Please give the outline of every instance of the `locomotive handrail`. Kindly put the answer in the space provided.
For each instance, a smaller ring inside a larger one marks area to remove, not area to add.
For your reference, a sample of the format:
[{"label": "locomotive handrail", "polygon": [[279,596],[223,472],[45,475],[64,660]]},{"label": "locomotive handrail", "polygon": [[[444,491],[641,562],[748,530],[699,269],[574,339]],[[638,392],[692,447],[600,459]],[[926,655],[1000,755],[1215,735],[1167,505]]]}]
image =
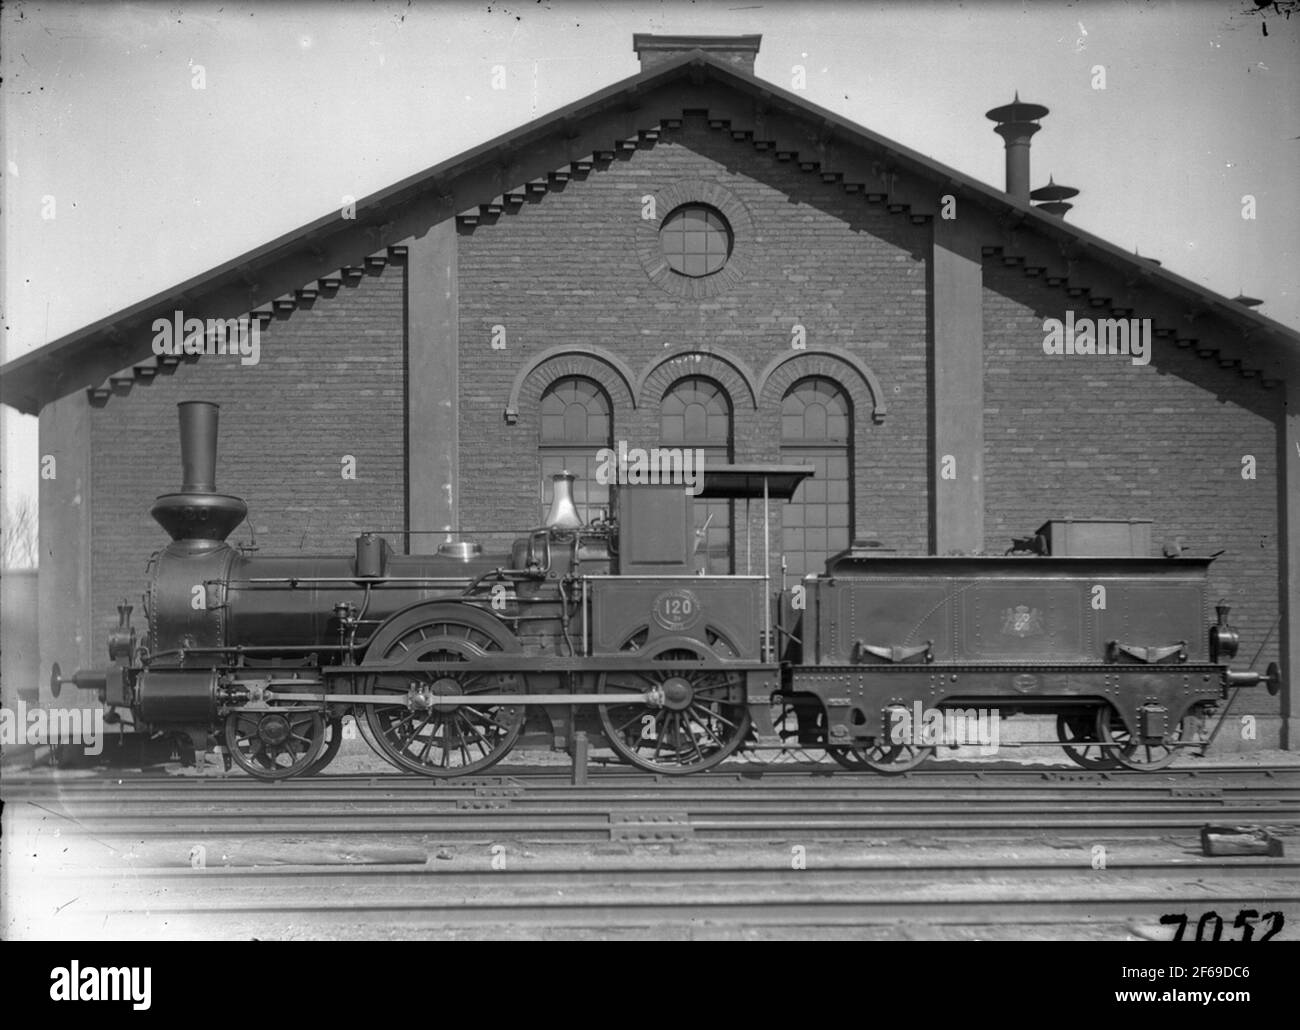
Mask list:
[{"label": "locomotive handrail", "polygon": [[656,580],[688,580],[696,582],[706,582],[712,580],[737,581],[762,581],[769,578],[761,575],[735,574],[708,574],[702,575],[680,574],[629,574],[625,575],[603,574],[580,574],[580,578],[591,580],[616,580],[622,582],[628,582]]},{"label": "locomotive handrail", "polygon": [[[652,657],[654,652],[632,651],[614,654],[571,657],[563,655],[534,655],[516,653],[488,652],[483,658],[475,657],[473,666],[474,672],[520,672],[529,673],[614,671],[645,672],[647,656]],[[777,671],[781,665],[756,659],[732,659],[720,657],[711,652],[695,658],[673,659],[672,666],[694,670]],[[397,667],[391,665],[363,664],[354,666],[325,666],[318,670],[321,676],[332,677],[391,672]],[[463,662],[422,662],[415,671],[423,673],[465,672],[468,666]],[[707,647],[697,641],[689,641],[706,652]]]},{"label": "locomotive handrail", "polygon": [[[553,705],[605,705],[613,703],[623,704],[634,702],[660,708],[663,703],[663,692],[657,689],[641,692],[620,693],[616,695],[587,693],[549,694],[492,694],[436,695],[435,706],[444,707],[532,704]],[[276,690],[271,697],[278,701],[336,704],[341,703],[389,706],[404,703],[402,694],[332,694],[321,692],[283,692]],[[240,710],[280,710],[278,705],[239,705]]]},{"label": "locomotive handrail", "polygon": [[[337,583],[355,584],[359,583],[376,586],[381,586],[388,583],[417,583],[434,586],[454,586],[473,583],[485,577],[409,577],[387,576],[367,577],[361,576],[311,577],[256,577],[239,580],[232,579],[227,582],[231,586],[285,584],[296,586],[300,584]],[[503,576],[514,576],[520,578],[536,578],[534,574],[521,570],[499,570]],[[494,576],[498,574],[494,572],[486,575]]]},{"label": "locomotive handrail", "polygon": [[151,663],[159,658],[177,656],[182,658],[192,654],[267,653],[282,654],[288,652],[312,653],[320,651],[347,651],[346,646],[334,644],[311,644],[309,645],[232,645],[228,646],[216,645],[196,646],[172,649],[151,653],[148,657]]}]

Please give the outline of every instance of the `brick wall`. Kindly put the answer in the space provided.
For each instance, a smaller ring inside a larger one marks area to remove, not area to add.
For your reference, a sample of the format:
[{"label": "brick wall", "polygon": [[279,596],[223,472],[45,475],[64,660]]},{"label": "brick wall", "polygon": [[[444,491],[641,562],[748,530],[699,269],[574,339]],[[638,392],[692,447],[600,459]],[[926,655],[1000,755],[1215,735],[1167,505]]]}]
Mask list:
[{"label": "brick wall", "polygon": [[[1281,391],[1262,389],[1258,379],[1244,379],[1168,340],[1154,339],[1152,364],[1138,367],[1121,356],[1048,356],[1042,350],[1044,318],[1063,318],[1071,305],[1080,319],[1098,313],[1017,270],[987,263],[984,270],[986,549],[996,554],[1052,517],[1150,518],[1154,552],[1181,535],[1193,555],[1226,552],[1210,567],[1211,603],[1225,595],[1233,605],[1232,621],[1243,633],[1237,665],[1243,668],[1264,641],[1278,614],[1277,478],[1274,431]],[[1279,701],[1260,690],[1246,690],[1233,711],[1277,714]],[[1277,659],[1278,635],[1275,630],[1256,667]],[[1257,480],[1242,480],[1242,456],[1257,458]]]},{"label": "brick wall", "polygon": [[[474,532],[505,524],[521,528],[538,523],[536,390],[523,396],[517,425],[505,425],[502,412],[515,374],[527,359],[552,347],[575,344],[609,349],[639,374],[649,361],[673,350],[710,345],[732,352],[758,375],[772,358],[791,351],[791,326],[804,325],[809,349],[834,346],[855,354],[879,376],[890,410],[883,425],[872,424],[869,394],[855,385],[856,529],[905,550],[924,550],[928,534],[926,313],[925,274],[929,230],[803,170],[688,115],[680,129],[666,129],[658,143],[621,158],[460,237],[461,524]],[[744,277],[716,296],[690,300],[656,287],[637,252],[643,197],[668,190],[676,183],[701,180],[722,185],[746,211],[747,231],[737,233],[734,259],[744,260]],[[733,395],[736,462],[778,461],[780,394],[777,390],[754,410],[747,397]],[[658,395],[634,411],[616,395],[614,436],[640,447],[658,443]],[[491,350],[491,326],[506,326],[507,349]]]},{"label": "brick wall", "polygon": [[[855,532],[911,554],[927,551],[929,497],[926,266],[931,231],[730,135],[688,116],[681,128],[476,227],[459,236],[460,530],[492,547],[539,521],[537,401],[549,377],[567,371],[606,377],[615,406],[614,436],[638,447],[656,444],[664,371],[653,375],[640,402],[602,367],[578,355],[540,373],[522,392],[516,425],[502,416],[516,373],[531,358],[553,347],[576,345],[609,350],[637,375],[664,354],[695,347],[722,347],[758,374],[776,357],[791,353],[791,326],[804,325],[809,349],[838,348],[857,356],[874,371],[890,411],[875,425],[870,394],[844,368],[843,380],[855,402]],[[1230,596],[1248,661],[1276,618],[1277,535],[1273,427],[1279,396],[1160,340],[1150,368],[1116,358],[1047,357],[1041,351],[1043,317],[1062,317],[1070,298],[1017,270],[988,264],[984,289],[986,550],[997,554],[1050,517],[1151,517],[1155,542],[1183,535],[1195,553],[1228,552],[1212,567],[1212,597]],[[404,269],[392,265],[265,327],[260,365],[246,368],[233,359],[205,358],[131,389],[92,411],[95,655],[121,596],[139,600],[146,555],[166,541],[147,513],[154,497],[180,485],[175,401],[207,398],[223,404],[217,487],[245,498],[264,553],[345,553],[361,529],[385,529],[399,548],[404,520]],[[686,299],[654,284],[640,246],[642,198],[700,180],[719,185],[744,209],[735,249],[745,274],[716,296]],[[729,387],[734,407],[735,461],[776,461],[780,454],[780,398],[792,375],[835,367],[808,355],[775,375],[755,410],[736,375],[713,358],[698,367]],[[1251,690],[1242,711],[1277,712],[1277,702]],[[1241,480],[1242,454],[1258,458],[1258,480]],[[343,454],[357,457],[357,481],[339,477]],[[506,348],[491,348],[494,325],[506,327]],[[743,560],[743,526],[737,512],[737,563]],[[1259,667],[1277,655],[1275,633]]]},{"label": "brick wall", "polygon": [[[263,553],[349,553],[354,535],[364,529],[388,528],[390,542],[400,547],[405,515],[403,267],[393,265],[277,318],[262,328],[260,363],[244,367],[233,357],[202,357],[146,382],[137,381],[126,395],[113,397],[92,412],[94,656],[105,656],[105,630],[116,622],[115,605],[125,595],[137,606],[134,623],[141,628],[139,605],[147,556],[169,539],[148,513],[156,495],[178,490],[182,479],[175,403],[195,398],[221,403],[217,489],[245,498],[250,518],[233,533],[230,540],[249,543],[251,522]],[[341,458],[348,453],[356,458],[356,480],[341,478]]]}]

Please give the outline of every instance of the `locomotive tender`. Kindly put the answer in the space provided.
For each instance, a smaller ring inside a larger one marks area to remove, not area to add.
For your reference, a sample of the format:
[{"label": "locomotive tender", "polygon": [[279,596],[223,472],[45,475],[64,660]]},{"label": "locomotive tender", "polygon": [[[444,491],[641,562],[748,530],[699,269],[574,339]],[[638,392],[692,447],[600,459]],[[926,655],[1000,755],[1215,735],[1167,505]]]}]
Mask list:
[{"label": "locomotive tender", "polygon": [[239,767],[263,780],[317,773],[336,755],[348,712],[374,750],[398,769],[441,778],[481,771],[518,746],[572,749],[580,733],[633,765],[670,775],[705,770],[743,748],[824,749],[845,767],[900,773],[927,759],[935,747],[900,729],[916,712],[992,708],[995,718],[1030,712],[1056,716],[1058,740],[1075,762],[1089,768],[1159,768],[1193,741],[1183,736],[1187,721],[1209,713],[1231,687],[1280,684],[1275,664],[1265,674],[1228,668],[1239,643],[1222,604],[1208,626],[1207,558],[912,557],[858,545],[828,560],[826,571],[775,593],[770,589],[766,507],[769,499],[788,500],[811,467],[722,465],[705,470],[698,497],[764,500],[763,575],[696,575],[693,493],[671,484],[614,487],[612,518],[584,525],[571,501],[572,475],[556,475],[554,502],[545,524],[517,540],[509,554],[487,555],[470,542],[445,543],[432,555],[396,555],[379,535],[361,534],[352,555],[263,557],[225,541],[248,512],[243,500],[216,491],[217,404],[189,400],[179,405],[184,486],[157,499],[151,513],[173,540],[150,559],[143,637],[138,640],[125,602],[109,642],[109,669],[51,676],[55,695],[65,682],[96,689],[114,721],[127,717],[137,733],[185,737],[200,754],[219,741]]}]

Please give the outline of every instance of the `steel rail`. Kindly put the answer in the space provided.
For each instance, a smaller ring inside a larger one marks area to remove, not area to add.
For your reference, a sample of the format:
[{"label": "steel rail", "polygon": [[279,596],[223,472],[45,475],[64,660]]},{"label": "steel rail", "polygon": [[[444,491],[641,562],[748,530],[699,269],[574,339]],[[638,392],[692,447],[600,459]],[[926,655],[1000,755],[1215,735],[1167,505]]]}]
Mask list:
[{"label": "steel rail", "polygon": [[570,771],[559,766],[533,770],[499,765],[500,775],[469,775],[440,779],[386,771],[377,773],[329,773],[268,784],[243,775],[157,775],[117,772],[93,777],[6,775],[0,781],[0,796],[14,798],[28,791],[63,795],[81,792],[129,792],[149,788],[178,792],[230,790],[265,799],[292,791],[317,792],[329,789],[345,791],[376,790],[418,794],[500,788],[606,791],[652,790],[671,795],[727,789],[811,792],[816,796],[845,792],[878,791],[896,793],[955,788],[977,790],[982,794],[991,789],[1021,791],[1031,790],[1166,793],[1172,790],[1280,791],[1300,789],[1300,765],[1271,768],[1168,769],[1155,773],[1120,771],[1095,772],[1041,767],[1033,770],[993,769],[969,773],[937,769],[914,770],[902,776],[886,777],[864,772],[852,772],[826,765],[812,772],[787,766],[754,766],[752,771],[717,771],[682,777],[663,776],[609,764],[593,771],[585,784],[574,785]]},{"label": "steel rail", "polygon": [[[653,900],[627,897],[614,892],[593,897],[543,897],[521,900],[492,897],[441,898],[403,896],[382,898],[314,894],[299,901],[253,901],[236,898],[188,907],[169,901],[154,902],[145,918],[153,926],[163,919],[250,916],[271,933],[286,918],[316,925],[351,924],[361,915],[379,919],[381,932],[395,925],[437,928],[481,928],[488,924],[511,927],[587,927],[596,929],[691,925],[700,932],[717,925],[839,927],[916,922],[954,924],[1097,922],[1099,917],[1130,918],[1176,911],[1200,912],[1212,907],[1227,910],[1258,905],[1260,894],[1245,892],[1208,896],[1195,889],[1174,890],[1155,882],[1124,896],[1097,896],[1094,889],[1073,897],[987,896],[987,885],[981,885],[980,896],[949,896],[941,899],[885,897],[878,898],[826,897],[803,891],[798,895],[737,894],[734,898],[678,892]],[[1295,909],[1300,893],[1294,889],[1268,895],[1270,905],[1280,909]],[[86,912],[111,916],[113,909],[87,906]]]},{"label": "steel rail", "polygon": [[57,790],[25,789],[4,792],[9,802],[38,799],[84,804],[107,798],[114,806],[149,803],[265,805],[386,802],[404,805],[448,803],[475,798],[508,798],[518,803],[631,803],[697,804],[706,802],[812,804],[873,803],[887,805],[988,803],[1053,805],[1086,802],[1111,805],[1143,802],[1166,806],[1172,804],[1300,805],[1300,784],[1290,785],[1187,788],[1160,784],[1145,789],[1124,785],[1105,787],[1095,784],[1065,784],[1058,790],[1041,784],[1001,785],[980,789],[967,786],[943,789],[921,783],[902,788],[870,785],[827,791],[811,786],[770,787],[720,784],[690,788],[661,788],[650,785],[541,785],[486,787],[443,782],[424,790],[362,785],[349,787],[314,778],[270,786],[259,783],[190,780],[173,786],[148,784],[114,790],[66,785]]},{"label": "steel rail", "polygon": [[349,880],[361,885],[427,887],[432,879],[441,887],[500,887],[503,883],[564,886],[608,882],[629,886],[708,883],[805,884],[808,880],[851,885],[947,880],[985,883],[1009,876],[1041,883],[1046,878],[1081,880],[1108,886],[1144,877],[1169,878],[1180,875],[1231,880],[1247,879],[1292,881],[1300,887],[1300,860],[1259,858],[1109,861],[1104,870],[1093,869],[1086,859],[1018,862],[1000,858],[959,861],[946,856],[938,859],[924,857],[909,863],[835,860],[822,864],[814,858],[806,869],[791,869],[786,851],[773,850],[767,865],[729,861],[649,866],[620,863],[592,866],[513,860],[502,869],[444,867],[432,859],[422,863],[346,863],[263,866],[220,865],[196,868],[164,866],[123,869],[65,869],[43,872],[41,878],[49,883],[115,885],[153,888],[245,888],[253,884],[295,888],[336,887]]},{"label": "steel rail", "polygon": [[806,813],[807,812],[701,811],[690,813],[659,807],[653,810],[525,811],[479,807],[412,814],[406,811],[285,813],[279,812],[157,813],[153,816],[64,813],[44,807],[15,805],[6,831],[20,836],[25,829],[56,828],[65,836],[190,839],[195,836],[362,835],[367,839],[417,834],[444,840],[498,840],[506,837],[533,840],[687,839],[704,840],[747,839],[768,835],[813,839],[871,839],[901,833],[962,838],[1006,836],[1157,837],[1177,833],[1193,836],[1207,823],[1237,822],[1295,827],[1295,815],[1272,809],[1219,807],[1117,814],[1106,805],[1074,812],[1011,813],[964,806],[964,812],[888,813],[873,811]]}]

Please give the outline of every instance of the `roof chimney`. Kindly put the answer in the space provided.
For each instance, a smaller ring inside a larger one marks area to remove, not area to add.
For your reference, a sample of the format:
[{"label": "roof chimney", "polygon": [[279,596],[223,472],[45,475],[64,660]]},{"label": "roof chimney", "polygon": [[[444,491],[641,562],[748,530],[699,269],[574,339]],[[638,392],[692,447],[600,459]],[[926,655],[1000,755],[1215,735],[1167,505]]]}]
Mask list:
[{"label": "roof chimney", "polygon": [[1037,122],[1050,111],[1041,105],[1020,101],[1017,90],[1013,103],[987,111],[985,116],[996,122],[995,131],[1005,140],[1006,156],[1006,193],[1016,199],[1027,203],[1030,198],[1030,166],[1029,159],[1030,139],[1041,127]]},{"label": "roof chimney", "polygon": [[755,59],[762,39],[761,34],[724,36],[660,35],[636,33],[633,39],[633,47],[639,58],[644,73],[695,50],[700,50],[745,74],[753,76]]}]

